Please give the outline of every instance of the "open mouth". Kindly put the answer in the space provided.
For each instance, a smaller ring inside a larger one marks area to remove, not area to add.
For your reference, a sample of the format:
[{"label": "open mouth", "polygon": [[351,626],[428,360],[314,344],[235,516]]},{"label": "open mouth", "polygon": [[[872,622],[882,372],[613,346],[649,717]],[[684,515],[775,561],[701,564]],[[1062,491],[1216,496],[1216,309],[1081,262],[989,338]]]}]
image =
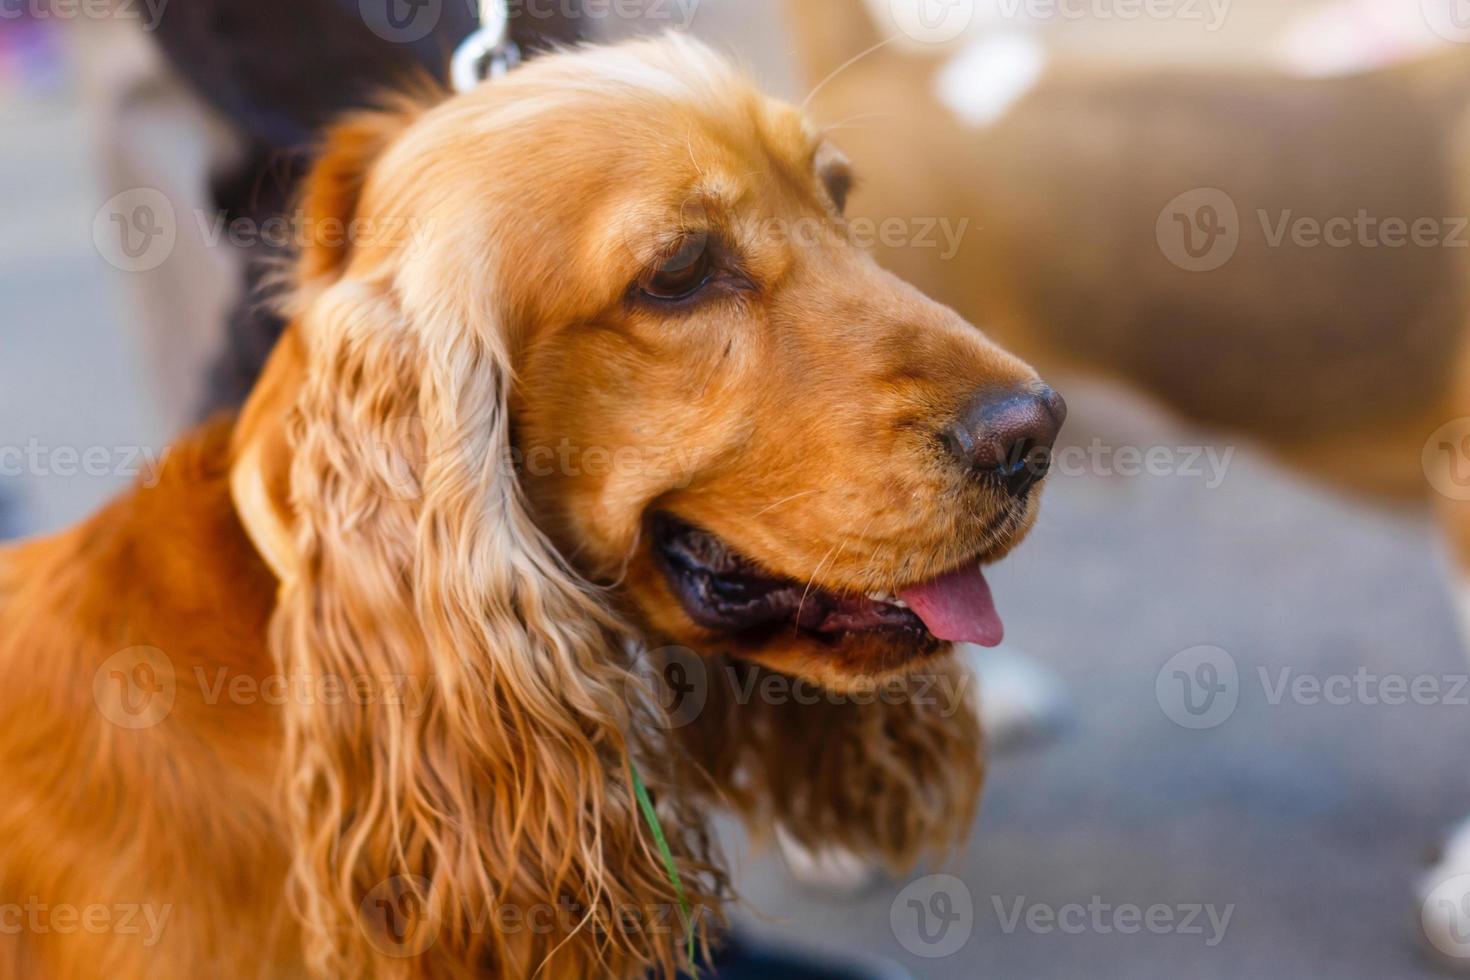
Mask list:
[{"label": "open mouth", "polygon": [[661,512],[653,518],[654,556],[688,615],[703,628],[731,634],[755,634],[785,627],[832,644],[856,635],[884,635],[922,645],[947,641],[996,646],[1002,641],[1003,628],[978,561],[929,581],[888,593],[851,594],[832,591],[766,572],[754,561],[738,553],[716,536]]}]

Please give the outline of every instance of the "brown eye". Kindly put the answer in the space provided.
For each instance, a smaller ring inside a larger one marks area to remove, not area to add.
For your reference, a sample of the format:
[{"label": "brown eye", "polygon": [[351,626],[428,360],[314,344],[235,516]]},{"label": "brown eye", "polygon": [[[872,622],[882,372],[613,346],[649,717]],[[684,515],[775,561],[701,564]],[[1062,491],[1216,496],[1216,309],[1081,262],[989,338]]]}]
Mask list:
[{"label": "brown eye", "polygon": [[828,173],[823,177],[826,188],[839,214],[845,213],[850,195],[856,182],[854,176],[848,171],[839,169]]},{"label": "brown eye", "polygon": [[665,257],[655,269],[645,277],[640,287],[644,294],[659,301],[672,302],[688,299],[700,291],[713,278],[714,262],[707,235],[693,234],[684,238],[673,252]]}]

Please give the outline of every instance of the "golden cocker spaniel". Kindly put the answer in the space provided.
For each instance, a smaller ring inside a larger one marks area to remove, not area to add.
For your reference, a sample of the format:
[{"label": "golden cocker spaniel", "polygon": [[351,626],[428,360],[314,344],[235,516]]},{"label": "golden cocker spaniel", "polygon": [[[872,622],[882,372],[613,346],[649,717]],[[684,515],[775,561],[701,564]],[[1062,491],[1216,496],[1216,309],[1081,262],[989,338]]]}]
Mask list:
[{"label": "golden cocker spaniel", "polygon": [[[707,823],[716,804],[813,846],[835,844],[904,865],[968,831],[981,778],[974,713],[892,693],[917,677],[951,677],[950,641],[999,642],[1001,628],[979,567],[1003,556],[1029,528],[1064,405],[1025,365],[879,267],[843,235],[849,166],[796,109],[766,99],[702,45],[673,37],[550,55],[465,96],[405,99],[334,128],[301,202],[308,236],[288,293],[292,324],[243,414],[185,437],[161,474],[70,532],[0,551],[0,907],[23,927],[0,930],[0,976],[49,978],[670,976],[717,936],[729,890]],[[672,724],[657,687],[672,644],[699,653],[699,709]],[[829,697],[771,697],[770,678],[812,682]]]}]

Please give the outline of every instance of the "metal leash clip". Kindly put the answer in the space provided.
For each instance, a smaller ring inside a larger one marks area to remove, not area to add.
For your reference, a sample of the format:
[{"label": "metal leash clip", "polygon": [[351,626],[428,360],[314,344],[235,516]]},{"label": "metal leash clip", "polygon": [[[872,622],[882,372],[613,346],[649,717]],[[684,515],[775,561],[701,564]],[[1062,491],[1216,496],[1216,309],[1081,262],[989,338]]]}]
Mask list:
[{"label": "metal leash clip", "polygon": [[521,62],[521,52],[510,36],[508,0],[482,0],[480,7],[480,28],[467,37],[456,50],[451,61],[451,82],[456,92],[463,93],[473,90],[485,81],[501,77]]}]

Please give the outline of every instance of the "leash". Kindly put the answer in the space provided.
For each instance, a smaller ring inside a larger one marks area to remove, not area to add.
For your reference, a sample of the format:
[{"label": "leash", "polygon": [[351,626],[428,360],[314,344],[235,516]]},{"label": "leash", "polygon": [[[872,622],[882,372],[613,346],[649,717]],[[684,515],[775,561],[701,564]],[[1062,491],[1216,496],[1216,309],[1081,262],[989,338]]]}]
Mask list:
[{"label": "leash", "polygon": [[[456,93],[467,93],[487,81],[502,77],[521,62],[521,52],[510,36],[508,0],[480,0],[480,26],[459,45],[451,60],[451,82]],[[692,912],[672,851],[645,784],[635,764],[630,760],[629,765],[633,789],[642,815],[652,834],[666,873],[679,901],[681,915],[687,934],[687,954],[691,968],[695,967],[696,940]]]},{"label": "leash", "polygon": [[521,62],[521,52],[510,36],[508,0],[480,0],[480,27],[466,38],[456,50],[452,58],[450,75],[454,90],[459,93],[471,91],[485,81],[502,77]]},{"label": "leash", "polygon": [[680,906],[681,916],[687,932],[687,955],[692,968],[697,969],[695,962],[695,934],[692,913],[675,860],[645,784],[635,764],[630,759],[629,764],[635,795],[644,818],[649,826],[664,864],[665,871],[675,890]]}]

